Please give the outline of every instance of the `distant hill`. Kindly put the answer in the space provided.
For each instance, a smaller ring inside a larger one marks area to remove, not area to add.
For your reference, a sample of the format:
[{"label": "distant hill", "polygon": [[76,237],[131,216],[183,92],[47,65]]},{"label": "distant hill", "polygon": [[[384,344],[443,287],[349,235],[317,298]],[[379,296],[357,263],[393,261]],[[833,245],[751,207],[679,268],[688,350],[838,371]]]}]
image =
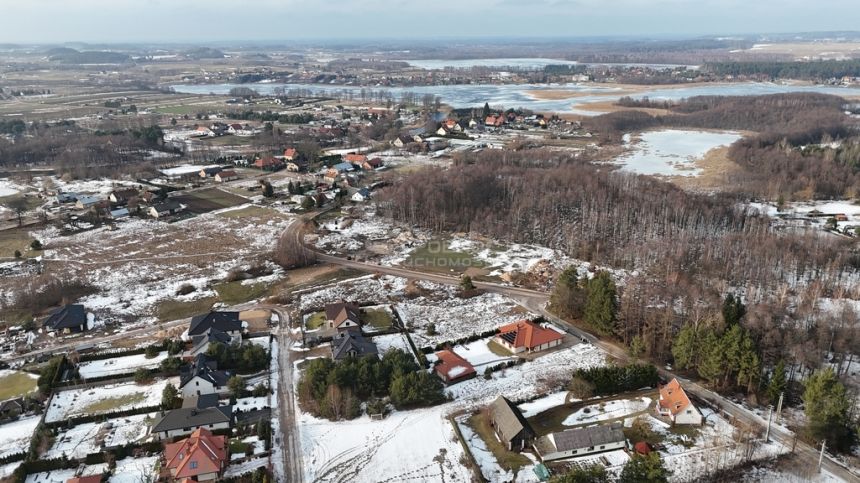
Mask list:
[{"label": "distant hill", "polygon": [[187,57],[191,59],[217,59],[226,57],[222,51],[215,49],[206,47],[202,47],[187,51],[183,54]]},{"label": "distant hill", "polygon": [[116,64],[125,63],[131,61],[131,57],[126,54],[116,52],[104,51],[79,51],[69,48],[53,48],[46,52],[48,56],[49,60],[65,64]]}]

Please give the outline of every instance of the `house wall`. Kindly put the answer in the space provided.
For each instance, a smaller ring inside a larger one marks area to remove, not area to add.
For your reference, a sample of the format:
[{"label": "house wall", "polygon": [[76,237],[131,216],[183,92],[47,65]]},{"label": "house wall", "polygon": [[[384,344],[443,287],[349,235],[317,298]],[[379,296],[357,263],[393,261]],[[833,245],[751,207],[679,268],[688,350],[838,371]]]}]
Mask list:
[{"label": "house wall", "polygon": [[195,426],[187,428],[181,428],[173,430],[160,432],[156,434],[156,437],[160,439],[167,439],[191,434],[194,431],[199,428],[204,428],[213,431],[223,429],[229,429],[231,425],[227,422],[199,426]]},{"label": "house wall", "polygon": [[621,449],[625,448],[627,442],[621,441],[590,448],[580,448],[567,451],[557,451],[541,455],[542,461],[551,461],[560,459],[569,458],[598,453]]},{"label": "house wall", "polygon": [[688,425],[702,425],[702,416],[700,412],[691,404],[690,404],[679,413],[674,416],[673,421],[675,424]]},{"label": "house wall", "polygon": [[216,386],[208,381],[204,380],[198,376],[195,376],[182,387],[181,391],[184,399],[185,398],[196,395],[203,395],[216,393],[220,392],[222,388]]},{"label": "house wall", "polygon": [[496,336],[494,339],[497,343],[501,345],[511,352],[515,354],[520,353],[525,351],[525,347],[518,347],[520,348],[515,347],[500,337]]}]

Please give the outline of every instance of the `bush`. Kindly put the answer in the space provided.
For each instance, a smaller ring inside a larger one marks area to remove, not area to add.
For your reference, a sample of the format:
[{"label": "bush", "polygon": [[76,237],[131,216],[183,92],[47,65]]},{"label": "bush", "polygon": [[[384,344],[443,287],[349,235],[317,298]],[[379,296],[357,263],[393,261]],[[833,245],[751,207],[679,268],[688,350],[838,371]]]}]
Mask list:
[{"label": "bush", "polygon": [[174,357],[169,357],[162,361],[159,366],[160,370],[166,375],[174,375],[179,373],[182,363],[181,359]]},{"label": "bush", "polygon": [[38,251],[43,249],[43,247],[40,241],[38,240],[33,240],[30,245],[30,246],[32,250],[36,250]]},{"label": "bush", "polygon": [[588,369],[580,369],[575,372],[574,378],[571,382],[572,385],[575,379],[581,379],[592,385],[594,395],[608,395],[620,392],[640,389],[644,387],[655,387],[659,380],[656,368],[652,365],[638,364],[633,364],[625,366],[618,366],[596,367]]},{"label": "bush", "polygon": [[196,287],[190,284],[183,284],[177,289],[176,294],[178,296],[187,295],[192,293],[196,291]]},{"label": "bush", "polygon": [[151,359],[156,357],[160,354],[162,347],[161,345],[151,345],[145,348],[145,356],[147,359]]},{"label": "bush", "polygon": [[153,380],[153,376],[151,372],[144,368],[140,368],[135,371],[134,376],[134,382],[138,384],[143,384],[151,382]]},{"label": "bush", "polygon": [[15,250],[14,253],[14,258],[19,259],[22,257],[22,254],[20,250]]}]

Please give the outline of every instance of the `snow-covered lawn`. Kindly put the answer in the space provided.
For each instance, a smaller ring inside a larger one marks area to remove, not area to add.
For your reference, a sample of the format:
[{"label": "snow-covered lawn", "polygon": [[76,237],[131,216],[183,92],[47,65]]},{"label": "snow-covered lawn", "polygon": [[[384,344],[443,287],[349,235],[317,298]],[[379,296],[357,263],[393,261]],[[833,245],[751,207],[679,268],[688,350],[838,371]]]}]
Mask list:
[{"label": "snow-covered lawn", "polygon": [[390,334],[375,336],[370,340],[377,346],[378,354],[383,355],[390,350],[399,349],[415,357],[415,355],[412,350],[405,335],[401,333],[397,333],[393,334]]},{"label": "snow-covered lawn", "polygon": [[257,410],[269,407],[270,399],[267,395],[262,397],[249,397],[237,399],[233,407],[233,412],[245,412]]},{"label": "snow-covered lawn", "polygon": [[[261,440],[258,436],[250,436],[241,440],[242,443],[245,443],[251,446],[253,450],[253,455],[259,455],[265,452],[265,442]],[[245,453],[235,453],[231,455],[231,461],[235,461],[240,460],[246,457]]]},{"label": "snow-covered lawn", "polygon": [[467,344],[454,346],[453,351],[465,359],[476,368],[487,365],[492,365],[514,359],[514,355],[508,356],[501,356],[494,353],[490,350],[488,343],[493,339],[481,339]]},{"label": "snow-covered lawn", "polygon": [[10,455],[22,452],[26,452],[28,448],[35,429],[39,422],[40,416],[31,416],[18,419],[15,421],[0,425],[0,458]]},{"label": "snow-covered lawn", "polygon": [[696,176],[702,171],[695,166],[696,161],[702,158],[710,151],[716,148],[730,145],[742,137],[739,133],[732,132],[689,131],[669,129],[665,130],[644,132],[639,137],[639,142],[631,146],[632,152],[616,159],[615,163],[622,165],[622,170],[645,175],[684,176]]},{"label": "snow-covered lawn", "polygon": [[49,403],[45,418],[45,422],[53,422],[86,415],[122,411],[138,408],[160,405],[163,389],[169,382],[178,387],[178,377],[170,379],[161,379],[146,385],[139,385],[133,382],[122,383],[83,389],[75,389],[58,392],[54,394]]},{"label": "snow-covered lawn", "polygon": [[301,415],[300,429],[306,481],[339,481],[362,482],[401,481],[426,481],[471,482],[471,472],[460,463],[464,453],[449,422],[445,417],[448,406],[438,406],[431,408],[394,412],[383,420],[373,421],[366,416],[350,421],[333,422],[314,418],[306,414]]},{"label": "snow-covered lawn", "polygon": [[108,448],[122,446],[140,441],[146,438],[150,424],[155,417],[157,413],[136,415],[112,419],[106,422],[80,424],[58,434],[52,446],[43,457],[47,459],[58,458],[65,454],[67,457],[81,459],[92,453],[98,453],[103,446]]},{"label": "snow-covered lawn", "polygon": [[268,463],[268,458],[264,457],[254,459],[241,463],[228,466],[223,475],[226,478],[231,478],[247,474],[252,472],[259,468],[265,467]]},{"label": "snow-covered lawn", "polygon": [[648,396],[636,399],[625,399],[613,400],[587,406],[578,410],[567,417],[561,423],[566,426],[574,426],[583,425],[619,418],[626,417],[635,413],[639,413],[647,410],[651,404],[652,400]]},{"label": "snow-covered lawn", "polygon": [[140,354],[93,361],[83,362],[78,365],[78,370],[81,377],[85,379],[116,375],[130,374],[141,368],[149,369],[156,368],[162,361],[168,357],[167,351],[163,351],[153,358],[147,358],[145,354]]},{"label": "snow-covered lawn", "polygon": [[528,418],[556,407],[565,404],[568,395],[568,391],[562,391],[556,392],[529,402],[523,403],[518,406],[524,417]]},{"label": "snow-covered lawn", "polygon": [[131,457],[116,461],[116,467],[114,473],[109,479],[109,483],[138,483],[142,482],[153,481],[157,478],[156,467],[160,456],[151,456],[147,457],[133,458]]}]

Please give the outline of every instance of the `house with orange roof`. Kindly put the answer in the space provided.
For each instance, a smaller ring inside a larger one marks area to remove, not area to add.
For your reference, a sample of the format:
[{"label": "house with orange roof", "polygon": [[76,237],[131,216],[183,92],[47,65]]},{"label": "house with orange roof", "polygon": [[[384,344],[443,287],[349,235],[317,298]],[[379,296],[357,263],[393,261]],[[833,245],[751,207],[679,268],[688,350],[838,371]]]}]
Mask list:
[{"label": "house with orange roof", "polygon": [[447,384],[454,384],[471,378],[476,375],[476,371],[472,365],[467,360],[450,350],[443,350],[435,353],[438,361],[434,368],[437,375]]},{"label": "house with orange roof", "polygon": [[494,337],[494,341],[501,345],[514,354],[525,352],[531,353],[546,350],[560,345],[563,339],[563,335],[559,332],[550,328],[544,327],[534,322],[527,320],[522,320],[517,322],[503,326],[499,329],[499,333]]},{"label": "house with orange roof", "polygon": [[294,148],[286,148],[283,156],[286,161],[293,161],[297,159],[298,155],[297,150]]},{"label": "house with orange roof", "polygon": [[180,481],[188,479],[195,481],[213,481],[219,479],[229,460],[227,436],[214,436],[210,431],[201,428],[194,431],[188,438],[172,443],[165,444],[164,451],[164,468],[168,470],[173,480]]},{"label": "house with orange roof", "polygon": [[103,479],[103,475],[99,474],[97,475],[83,476],[79,476],[67,479],[65,483],[101,483]]},{"label": "house with orange roof", "polygon": [[505,117],[502,115],[491,115],[486,117],[485,121],[485,125],[489,127],[500,127],[504,125],[506,121]]},{"label": "house with orange roof", "polygon": [[367,155],[354,153],[350,153],[343,156],[343,160],[348,163],[355,165],[362,166],[368,159]]},{"label": "house with orange roof", "polygon": [[693,404],[686,393],[681,386],[677,378],[673,378],[668,384],[662,385],[659,389],[659,399],[656,406],[656,410],[658,414],[669,419],[673,424],[688,425],[701,425],[703,420],[702,414]]}]

